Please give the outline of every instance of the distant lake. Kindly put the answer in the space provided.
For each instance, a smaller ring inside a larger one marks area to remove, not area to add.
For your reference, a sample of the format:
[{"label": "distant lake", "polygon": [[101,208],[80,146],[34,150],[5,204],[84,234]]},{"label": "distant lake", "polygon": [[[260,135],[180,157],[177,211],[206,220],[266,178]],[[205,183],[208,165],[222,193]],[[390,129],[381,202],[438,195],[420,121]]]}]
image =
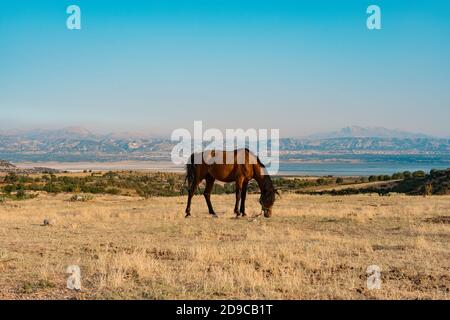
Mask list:
[{"label": "distant lake", "polygon": [[[450,167],[450,155],[434,155],[430,156],[426,155],[301,155],[293,161],[287,161],[281,158],[279,175],[300,175],[323,176],[331,175],[336,176],[364,176],[390,174],[390,175],[397,172],[422,170],[427,172],[433,169],[445,169]],[[184,172],[184,166],[180,165],[175,165],[169,161],[120,161],[118,162],[38,162],[16,163],[17,166],[23,168],[31,168],[37,166],[77,172],[85,170],[100,170],[104,171],[113,170],[144,170],[159,171]]]},{"label": "distant lake", "polygon": [[391,175],[397,172],[422,170],[428,172],[432,169],[445,169],[450,167],[450,156],[383,156],[357,156],[346,159],[357,160],[357,162],[334,161],[324,161],[310,162],[281,162],[280,167],[279,174],[292,175],[303,175],[324,176],[328,175],[339,176],[361,176],[380,175],[387,174]]}]

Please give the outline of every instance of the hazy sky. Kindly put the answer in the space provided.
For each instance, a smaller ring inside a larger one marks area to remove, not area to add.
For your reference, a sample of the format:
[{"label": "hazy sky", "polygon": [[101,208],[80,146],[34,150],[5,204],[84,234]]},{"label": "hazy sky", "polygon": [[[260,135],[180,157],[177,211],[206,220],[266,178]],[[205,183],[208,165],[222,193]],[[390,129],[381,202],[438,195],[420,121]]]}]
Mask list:
[{"label": "hazy sky", "polygon": [[[444,136],[450,136],[450,1],[360,1],[208,0],[110,1],[0,0],[0,128],[57,127],[76,125],[102,131],[142,131],[166,134],[179,127],[192,128],[193,120],[203,120],[207,127],[232,128],[280,128],[282,136],[299,135],[351,125],[380,126]],[[371,4],[380,5],[382,12],[382,30],[367,30],[366,25],[366,7]],[[66,29],[66,7],[72,4],[80,5],[82,15],[82,30]]]}]

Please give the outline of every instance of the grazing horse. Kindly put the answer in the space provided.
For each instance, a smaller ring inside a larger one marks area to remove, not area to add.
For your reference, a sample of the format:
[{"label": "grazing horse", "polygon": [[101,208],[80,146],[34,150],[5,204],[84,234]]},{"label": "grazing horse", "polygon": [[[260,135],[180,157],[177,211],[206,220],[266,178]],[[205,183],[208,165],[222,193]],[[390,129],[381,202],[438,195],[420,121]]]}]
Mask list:
[{"label": "grazing horse", "polygon": [[186,210],[186,217],[190,217],[191,200],[199,184],[205,179],[206,185],[204,192],[204,196],[208,207],[209,213],[214,217],[218,217],[213,209],[210,198],[214,183],[216,179],[223,182],[235,182],[235,190],[236,198],[234,212],[238,218],[240,214],[245,217],[245,202],[248,184],[251,179],[255,179],[261,191],[260,202],[264,216],[268,218],[272,215],[272,208],[275,201],[275,194],[278,194],[273,185],[272,181],[265,168],[257,156],[256,156],[247,149],[239,149],[232,151],[221,151],[209,150],[202,153],[196,153],[192,154],[186,165],[188,188],[188,198]]}]

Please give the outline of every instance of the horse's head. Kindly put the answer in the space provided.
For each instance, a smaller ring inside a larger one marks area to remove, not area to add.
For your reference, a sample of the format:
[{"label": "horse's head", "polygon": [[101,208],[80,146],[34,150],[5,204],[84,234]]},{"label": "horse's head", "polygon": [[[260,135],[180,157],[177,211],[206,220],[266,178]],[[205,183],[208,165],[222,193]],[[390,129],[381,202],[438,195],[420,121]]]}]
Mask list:
[{"label": "horse's head", "polygon": [[266,176],[261,193],[260,199],[260,203],[262,207],[262,212],[266,218],[268,218],[272,216],[272,209],[275,201],[275,197],[278,192],[274,187],[272,182],[269,176],[267,174]]}]

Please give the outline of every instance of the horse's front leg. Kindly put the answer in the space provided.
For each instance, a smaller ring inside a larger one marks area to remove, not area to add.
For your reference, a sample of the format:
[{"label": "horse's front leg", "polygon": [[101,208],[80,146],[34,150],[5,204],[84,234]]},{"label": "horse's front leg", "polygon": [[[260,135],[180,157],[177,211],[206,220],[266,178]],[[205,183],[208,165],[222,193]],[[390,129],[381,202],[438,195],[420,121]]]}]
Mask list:
[{"label": "horse's front leg", "polygon": [[248,182],[244,182],[242,188],[241,192],[241,196],[240,213],[243,215],[241,216],[246,216],[245,210],[245,206],[246,196],[247,192]]}]

